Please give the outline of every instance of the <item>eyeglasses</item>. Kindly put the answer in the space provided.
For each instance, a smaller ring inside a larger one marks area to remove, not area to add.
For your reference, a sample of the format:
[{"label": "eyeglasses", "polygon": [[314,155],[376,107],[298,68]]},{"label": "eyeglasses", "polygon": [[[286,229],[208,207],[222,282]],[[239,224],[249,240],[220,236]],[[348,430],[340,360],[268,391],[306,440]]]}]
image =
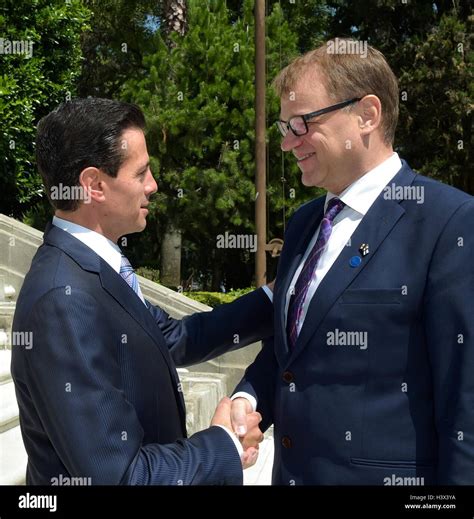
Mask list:
[{"label": "eyeglasses", "polygon": [[308,123],[311,123],[310,119],[345,107],[361,100],[363,98],[353,98],[319,110],[306,114],[292,117],[289,121],[278,120],[276,124],[282,136],[285,137],[290,129],[295,136],[301,136],[307,134],[309,130],[308,127]]}]

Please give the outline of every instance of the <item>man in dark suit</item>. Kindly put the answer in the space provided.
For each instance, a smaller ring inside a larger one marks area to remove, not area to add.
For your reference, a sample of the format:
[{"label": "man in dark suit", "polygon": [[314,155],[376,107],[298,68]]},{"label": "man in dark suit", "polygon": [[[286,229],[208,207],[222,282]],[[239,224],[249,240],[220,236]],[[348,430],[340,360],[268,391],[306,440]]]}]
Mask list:
[{"label": "man in dark suit", "polygon": [[258,428],[259,415],[255,413],[247,424],[251,430],[242,447],[231,429],[229,398],[220,402],[210,428],[186,438],[184,400],[175,366],[201,362],[272,334],[272,305],[268,296],[260,289],[228,305],[176,321],[144,299],[132,267],[117,245],[118,237],[145,229],[148,199],[158,189],[150,169],[144,133],[144,117],[135,105],[91,97],[66,103],[40,121],[36,141],[38,165],[49,197],[55,209],[55,217],[46,230],[43,244],[37,251],[18,298],[13,326],[13,332],[30,332],[34,343],[28,348],[13,346],[12,371],[20,412],[20,424],[28,457],[27,484],[46,485],[79,477],[84,484],[242,484],[242,466],[249,466],[256,460],[256,447],[263,436]]},{"label": "man in dark suit", "polygon": [[474,484],[474,234],[474,199],[467,194],[415,173],[392,149],[398,114],[398,87],[396,78],[381,53],[361,42],[335,39],[295,60],[278,75],[275,85],[281,100],[282,149],[295,155],[304,185],[325,188],[329,193],[298,208],[288,225],[274,289],[274,339],[267,342],[239,385],[233,401],[233,421],[236,428],[253,405],[263,415],[262,429],[275,424],[275,456],[273,478],[275,484],[355,485]]}]

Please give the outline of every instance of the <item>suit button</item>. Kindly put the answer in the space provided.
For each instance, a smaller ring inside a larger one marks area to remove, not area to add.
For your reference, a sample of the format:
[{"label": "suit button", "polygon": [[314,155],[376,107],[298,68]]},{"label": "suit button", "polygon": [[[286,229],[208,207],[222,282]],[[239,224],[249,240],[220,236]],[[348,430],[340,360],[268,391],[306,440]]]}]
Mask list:
[{"label": "suit button", "polygon": [[283,447],[288,448],[288,449],[292,447],[292,443],[290,438],[287,436],[283,436],[281,442],[283,446]]},{"label": "suit button", "polygon": [[285,371],[282,376],[283,380],[287,383],[289,383],[293,382],[294,378],[294,377],[293,373],[289,371]]}]

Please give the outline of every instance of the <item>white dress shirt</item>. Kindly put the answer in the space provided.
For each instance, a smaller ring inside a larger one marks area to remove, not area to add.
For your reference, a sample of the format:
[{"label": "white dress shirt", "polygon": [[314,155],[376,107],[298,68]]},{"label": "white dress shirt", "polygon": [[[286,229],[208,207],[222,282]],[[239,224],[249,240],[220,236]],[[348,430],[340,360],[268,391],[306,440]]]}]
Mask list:
[{"label": "white dress shirt", "polygon": [[77,224],[54,216],[52,224],[67,232],[79,240],[91,249],[107,263],[118,273],[120,273],[121,259],[122,253],[119,246],[101,234]]},{"label": "white dress shirt", "polygon": [[[402,164],[397,152],[347,187],[338,197],[345,203],[344,208],[340,211],[333,221],[331,234],[326,246],[321,255],[311,281],[304,301],[302,314],[298,329],[298,335],[303,325],[311,301],[316,292],[318,287],[346,245],[350,243],[351,237],[372,205],[388,183],[392,180],[401,168]],[[289,303],[297,280],[310,253],[318,237],[320,226],[318,226],[293,277],[286,295],[285,310],[285,329]],[[242,396],[248,399],[255,410],[257,405],[254,397],[244,392],[240,392],[233,395],[232,399]],[[325,201],[324,210],[325,212],[329,201],[337,195],[328,192]]]},{"label": "white dress shirt", "polygon": [[[304,301],[302,314],[298,329],[298,335],[303,325],[310,303],[318,287],[346,245],[350,244],[350,239],[363,218],[384,188],[394,177],[400,169],[402,165],[397,153],[393,153],[393,155],[375,168],[368,172],[349,186],[338,197],[346,204],[333,221],[331,234],[326,246],[321,255],[313,275]],[[289,302],[298,278],[319,234],[320,226],[318,226],[292,279],[286,296],[285,311],[285,327],[287,317]],[[325,213],[329,201],[337,195],[327,192],[324,208]]]},{"label": "white dress shirt", "polygon": [[[99,256],[106,262],[119,274],[120,270],[122,253],[119,246],[101,234],[77,224],[54,216],[52,224],[67,232],[82,242]],[[243,448],[240,442],[233,432],[226,427],[218,425],[228,433],[237,449],[239,456],[243,455]]]}]

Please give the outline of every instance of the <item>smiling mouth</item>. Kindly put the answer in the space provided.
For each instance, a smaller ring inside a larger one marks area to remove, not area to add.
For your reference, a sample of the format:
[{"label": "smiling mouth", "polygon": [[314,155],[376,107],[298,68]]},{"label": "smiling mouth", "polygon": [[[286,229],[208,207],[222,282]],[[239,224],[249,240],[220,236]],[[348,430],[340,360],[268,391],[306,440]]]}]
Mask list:
[{"label": "smiling mouth", "polygon": [[299,158],[297,156],[297,162],[299,163],[314,155],[315,155],[314,151],[313,153],[309,153]]}]

